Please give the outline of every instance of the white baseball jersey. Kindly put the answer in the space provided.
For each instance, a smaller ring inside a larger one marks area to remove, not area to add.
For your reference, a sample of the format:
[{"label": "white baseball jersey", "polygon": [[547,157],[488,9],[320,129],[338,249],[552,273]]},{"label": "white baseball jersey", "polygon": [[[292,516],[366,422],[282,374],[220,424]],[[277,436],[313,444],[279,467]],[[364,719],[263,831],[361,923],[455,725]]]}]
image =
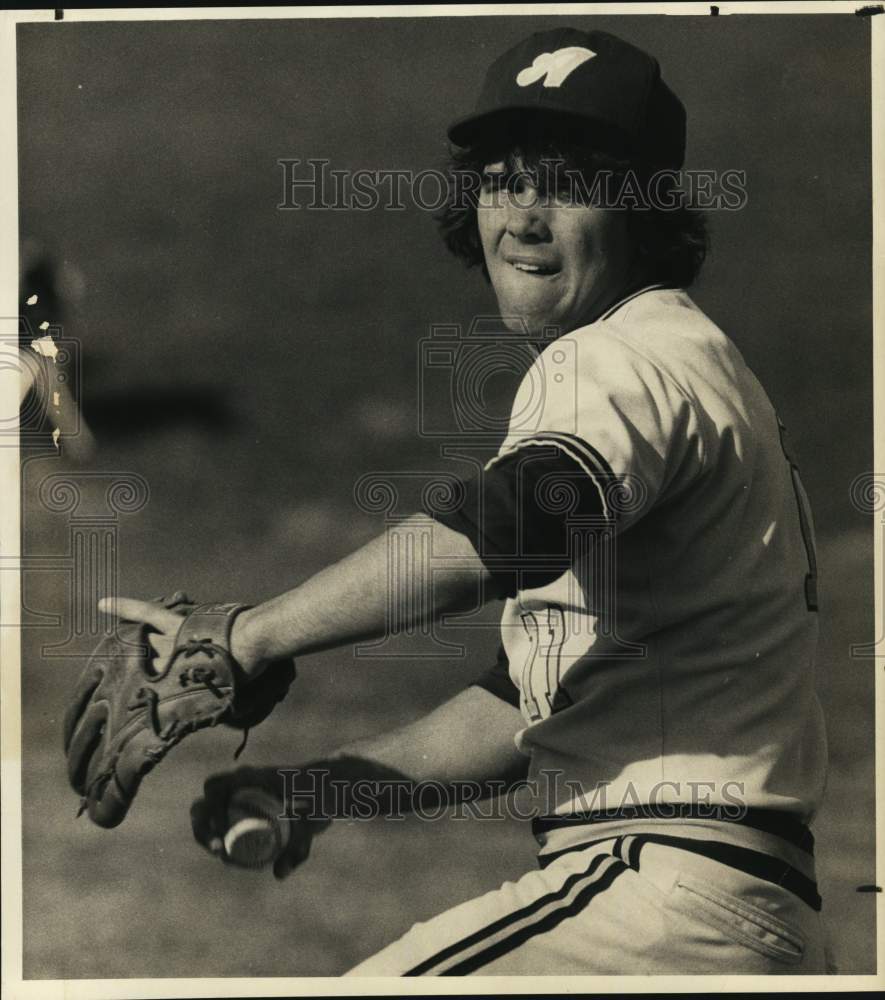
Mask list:
[{"label": "white baseball jersey", "polygon": [[[817,622],[812,524],[797,472],[783,450],[782,428],[768,399],[734,346],[682,291],[652,287],[624,300],[594,323],[548,345],[528,372],[514,401],[508,437],[486,470],[499,476],[488,500],[504,513],[452,521],[502,556],[514,510],[525,544],[520,561],[523,585],[506,603],[501,624],[505,657],[477,683],[510,702],[517,690],[526,725],[516,740],[531,757],[529,777],[540,786],[539,869],[415,926],[401,938],[351,971],[350,975],[515,975],[655,973],[820,973],[827,967],[808,821],[822,794],[826,755],[821,713],[812,687]],[[560,563],[549,515],[570,505],[586,520],[573,525],[578,543]],[[666,804],[723,806],[735,822],[679,809],[668,819]],[[523,476],[535,456],[568,456]]]},{"label": "white baseball jersey", "polygon": [[521,383],[501,454],[555,442],[592,477],[613,528],[577,550],[570,569],[545,586],[521,590],[505,604],[501,626],[511,679],[519,689],[526,726],[516,741],[532,758],[530,778],[548,777],[546,812],[600,810],[640,804],[696,801],[782,810],[807,822],[821,800],[826,768],[825,734],[813,678],[817,631],[813,528],[798,472],[786,454],[782,428],[770,401],[734,345],[683,291],[652,286],[624,300],[596,321],[547,345]]}]

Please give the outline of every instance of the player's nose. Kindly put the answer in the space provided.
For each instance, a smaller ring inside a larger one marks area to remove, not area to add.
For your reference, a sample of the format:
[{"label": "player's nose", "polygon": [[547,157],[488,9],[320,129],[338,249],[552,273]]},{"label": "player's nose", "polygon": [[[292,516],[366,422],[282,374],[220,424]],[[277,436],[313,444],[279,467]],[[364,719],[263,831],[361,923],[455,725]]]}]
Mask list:
[{"label": "player's nose", "polygon": [[525,184],[505,195],[505,229],[510,236],[523,242],[546,242],[550,240],[550,231],[544,218],[543,209],[537,191],[532,185]]}]

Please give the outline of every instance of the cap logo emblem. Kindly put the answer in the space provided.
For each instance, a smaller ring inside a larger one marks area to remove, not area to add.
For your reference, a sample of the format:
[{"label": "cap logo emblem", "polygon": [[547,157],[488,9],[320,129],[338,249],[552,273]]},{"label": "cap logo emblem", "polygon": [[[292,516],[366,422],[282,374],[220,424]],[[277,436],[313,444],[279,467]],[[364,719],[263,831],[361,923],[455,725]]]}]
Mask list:
[{"label": "cap logo emblem", "polygon": [[516,77],[516,83],[521,87],[526,87],[544,78],[543,86],[547,88],[559,87],[575,69],[597,55],[593,51],[583,47],[575,46],[558,49],[553,52],[545,52],[535,58],[532,65],[521,70]]}]

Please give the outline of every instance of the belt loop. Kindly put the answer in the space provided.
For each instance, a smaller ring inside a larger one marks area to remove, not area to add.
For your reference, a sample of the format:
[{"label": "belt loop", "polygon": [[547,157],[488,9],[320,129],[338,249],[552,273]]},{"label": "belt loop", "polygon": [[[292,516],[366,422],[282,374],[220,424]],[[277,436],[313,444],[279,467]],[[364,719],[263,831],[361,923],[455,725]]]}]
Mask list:
[{"label": "belt loop", "polygon": [[612,848],[612,854],[617,857],[635,871],[639,871],[639,861],[640,853],[645,841],[641,835],[621,835],[615,841]]}]

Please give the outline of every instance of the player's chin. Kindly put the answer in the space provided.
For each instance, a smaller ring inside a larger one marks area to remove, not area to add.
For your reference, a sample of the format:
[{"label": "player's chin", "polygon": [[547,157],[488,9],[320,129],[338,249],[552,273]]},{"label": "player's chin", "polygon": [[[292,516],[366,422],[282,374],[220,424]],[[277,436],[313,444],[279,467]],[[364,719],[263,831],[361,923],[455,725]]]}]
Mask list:
[{"label": "player's chin", "polygon": [[534,294],[503,295],[498,298],[499,313],[506,327],[513,333],[527,335],[533,338],[549,331],[554,327],[559,333],[564,332],[561,309],[558,296],[534,293]]},{"label": "player's chin", "polygon": [[512,275],[501,275],[494,285],[500,314],[505,325],[515,333],[539,334],[549,327],[562,327],[563,318],[569,311],[564,302],[563,282],[560,274],[538,276],[526,275],[513,271]]}]

